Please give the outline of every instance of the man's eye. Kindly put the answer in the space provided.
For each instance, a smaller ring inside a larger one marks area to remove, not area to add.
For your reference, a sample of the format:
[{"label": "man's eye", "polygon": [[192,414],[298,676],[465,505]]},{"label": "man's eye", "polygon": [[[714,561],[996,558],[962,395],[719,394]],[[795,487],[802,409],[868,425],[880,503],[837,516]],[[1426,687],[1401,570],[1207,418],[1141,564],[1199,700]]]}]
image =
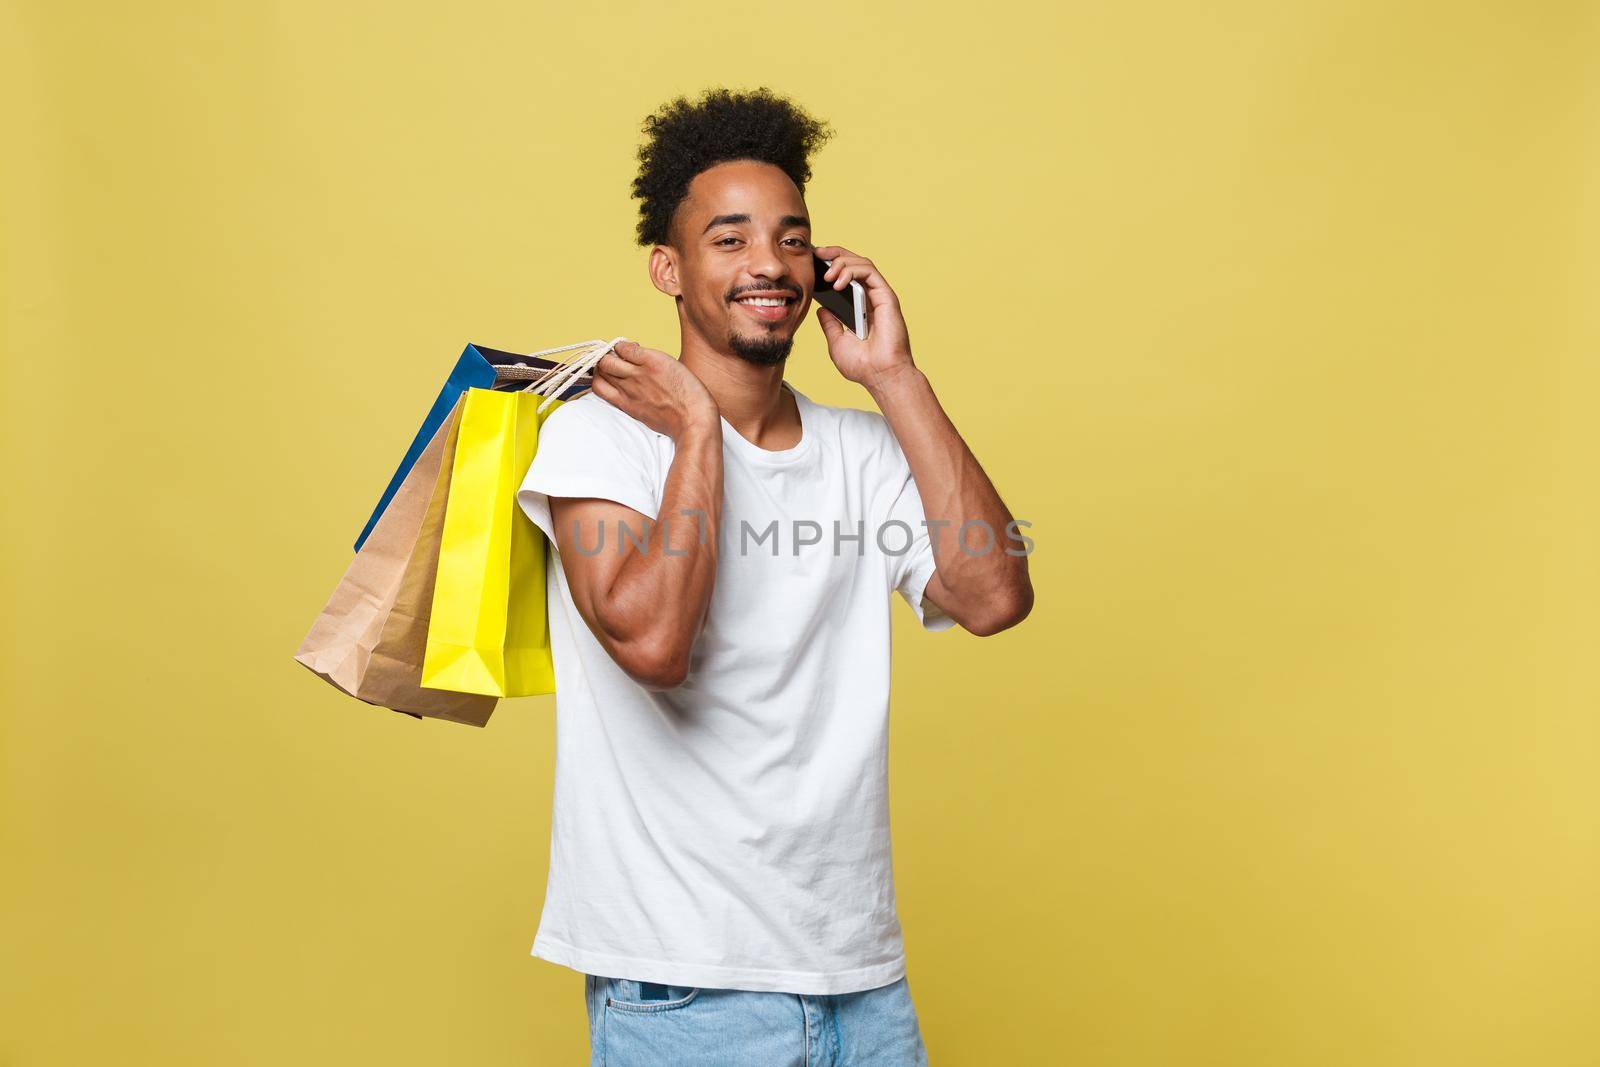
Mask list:
[{"label": "man's eye", "polygon": [[[798,237],[786,239],[786,243],[792,243],[797,247],[808,247],[809,243],[806,239]],[[738,242],[738,238],[730,236],[721,239],[714,242],[714,246],[718,246],[723,245],[729,242]]]}]

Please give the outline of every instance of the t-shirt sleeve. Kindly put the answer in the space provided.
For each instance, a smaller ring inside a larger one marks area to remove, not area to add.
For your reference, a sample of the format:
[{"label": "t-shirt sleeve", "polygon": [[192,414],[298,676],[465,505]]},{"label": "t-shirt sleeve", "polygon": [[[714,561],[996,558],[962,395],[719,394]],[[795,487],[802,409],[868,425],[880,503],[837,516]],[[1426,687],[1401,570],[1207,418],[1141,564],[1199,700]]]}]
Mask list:
[{"label": "t-shirt sleeve", "polygon": [[518,505],[545,534],[554,550],[556,541],[549,500],[553,497],[593,497],[616,501],[654,520],[658,512],[657,489],[649,455],[643,448],[644,442],[625,426],[597,416],[570,400],[549,415],[541,427],[534,457],[517,492]]},{"label": "t-shirt sleeve", "polygon": [[[910,529],[910,548],[903,555],[889,555],[891,585],[908,603],[925,629],[936,632],[952,628],[956,621],[936,605],[924,598],[925,588],[936,569],[930,529],[923,524],[925,513],[923,503],[908,463],[896,442],[890,450],[890,483],[893,496],[886,523],[900,522]],[[906,530],[892,525],[882,535],[883,544],[898,547],[906,539]],[[940,526],[941,545],[950,545],[955,532],[948,526]]]}]

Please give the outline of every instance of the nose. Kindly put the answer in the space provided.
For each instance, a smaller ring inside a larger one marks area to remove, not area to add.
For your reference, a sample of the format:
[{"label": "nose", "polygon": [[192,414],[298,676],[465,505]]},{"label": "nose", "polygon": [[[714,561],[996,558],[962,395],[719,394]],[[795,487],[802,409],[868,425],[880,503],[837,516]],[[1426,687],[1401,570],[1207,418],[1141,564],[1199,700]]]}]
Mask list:
[{"label": "nose", "polygon": [[776,285],[786,275],[786,262],[780,250],[769,244],[752,245],[751,257],[746,268],[757,278]]}]

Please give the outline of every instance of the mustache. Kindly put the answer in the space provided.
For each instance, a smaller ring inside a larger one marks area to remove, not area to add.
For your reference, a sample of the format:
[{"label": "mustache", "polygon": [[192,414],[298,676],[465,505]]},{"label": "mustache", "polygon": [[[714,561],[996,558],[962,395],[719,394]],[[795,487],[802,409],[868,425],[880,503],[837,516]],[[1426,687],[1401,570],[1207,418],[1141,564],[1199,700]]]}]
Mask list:
[{"label": "mustache", "polygon": [[752,293],[781,291],[789,294],[797,299],[802,295],[800,290],[791,286],[774,285],[750,287],[731,294],[727,298],[729,302],[734,301],[747,294]]}]

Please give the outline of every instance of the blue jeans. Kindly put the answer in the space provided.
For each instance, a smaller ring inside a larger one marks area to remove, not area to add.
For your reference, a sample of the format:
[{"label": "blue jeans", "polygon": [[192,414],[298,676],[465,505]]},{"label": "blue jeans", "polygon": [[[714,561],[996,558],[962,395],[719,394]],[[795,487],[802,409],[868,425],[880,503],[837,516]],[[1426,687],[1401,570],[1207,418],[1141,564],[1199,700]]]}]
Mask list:
[{"label": "blue jeans", "polygon": [[819,995],[662,985],[586,974],[586,993],[591,1043],[591,1067],[867,1067],[927,1067],[928,1062],[906,977],[880,988],[844,994]]}]

